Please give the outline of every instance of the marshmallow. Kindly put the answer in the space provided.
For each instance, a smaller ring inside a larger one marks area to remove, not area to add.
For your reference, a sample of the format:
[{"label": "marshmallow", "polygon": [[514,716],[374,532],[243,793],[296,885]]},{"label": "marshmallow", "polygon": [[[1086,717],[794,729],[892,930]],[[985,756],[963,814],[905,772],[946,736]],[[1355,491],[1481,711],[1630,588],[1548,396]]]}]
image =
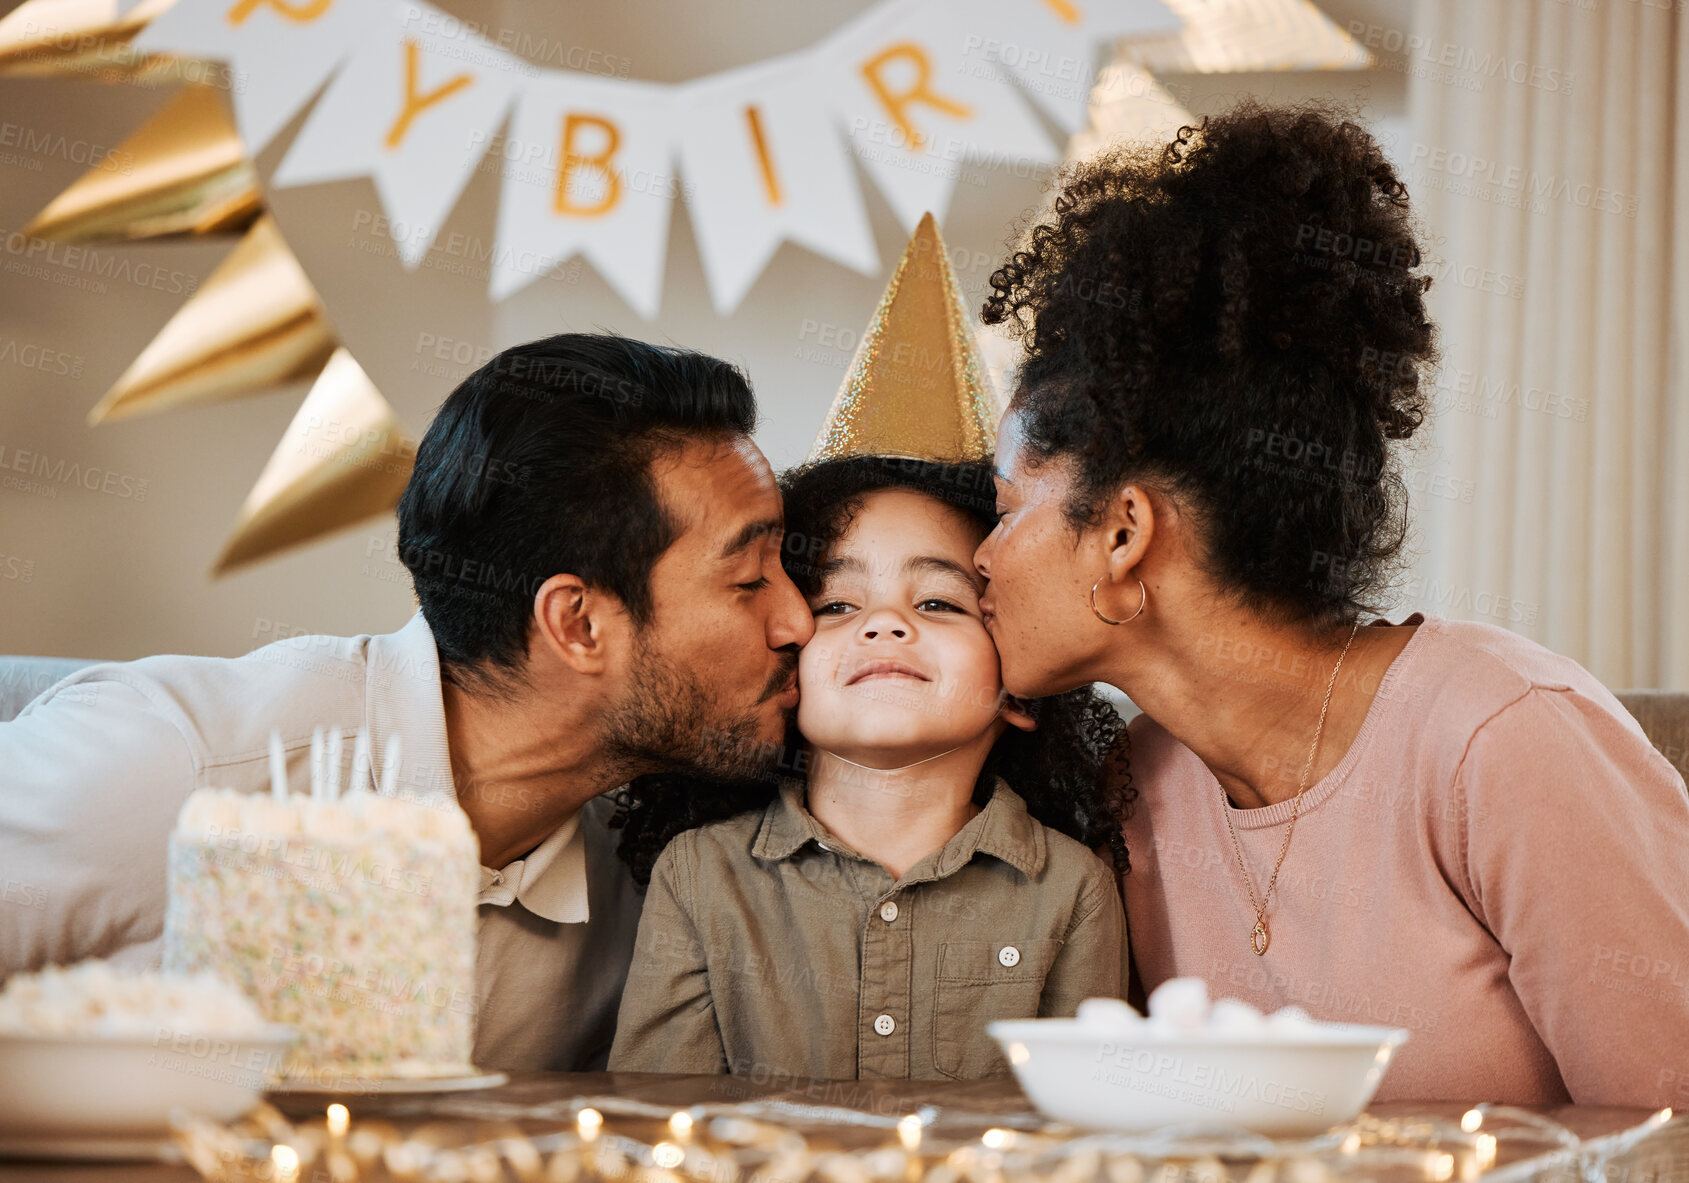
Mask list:
[{"label": "marshmallow", "polygon": [[237,1036],[262,1032],[265,1022],[254,1004],[235,987],[208,972],[190,975],[119,970],[104,961],[91,960],[66,968],[49,966],[37,973],[15,973],[0,991],[0,1033],[11,1035],[88,1035],[126,1038],[156,1036],[162,1030]]},{"label": "marshmallow", "polygon": [[1130,1005],[1117,998],[1096,997],[1084,1000],[1077,1007],[1076,1018],[1082,1024],[1102,1032],[1121,1033],[1132,1031],[1140,1027],[1145,1021]]},{"label": "marshmallow", "polygon": [[1155,989],[1148,998],[1149,1019],[1179,1032],[1196,1032],[1202,1029],[1208,1016],[1209,1001],[1206,983],[1201,978],[1183,977],[1168,980]]},{"label": "marshmallow", "polygon": [[1265,1017],[1255,1007],[1236,999],[1227,998],[1216,1001],[1213,1005],[1208,1018],[1207,1031],[1213,1034],[1231,1036],[1254,1036],[1266,1033],[1269,1029]]}]

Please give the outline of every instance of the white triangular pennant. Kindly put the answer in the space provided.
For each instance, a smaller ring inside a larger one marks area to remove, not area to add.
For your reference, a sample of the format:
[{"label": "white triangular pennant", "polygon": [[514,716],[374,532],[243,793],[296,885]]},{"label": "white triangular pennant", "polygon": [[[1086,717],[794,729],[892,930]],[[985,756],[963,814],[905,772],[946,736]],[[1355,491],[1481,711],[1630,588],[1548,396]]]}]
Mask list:
[{"label": "white triangular pennant", "polygon": [[1070,138],[1066,155],[1069,160],[1081,159],[1125,142],[1166,142],[1175,136],[1179,128],[1198,122],[1148,71],[1122,55],[1104,67],[1092,92],[1088,127]]},{"label": "white triangular pennant", "polygon": [[1181,21],[1161,0],[974,0],[967,15],[971,30],[963,46],[971,70],[1003,69],[1014,77],[1022,89],[1047,115],[1070,133],[1085,129],[1091,91],[1098,78],[1097,62],[1103,46],[1124,37],[1179,33]]},{"label": "white triangular pennant", "polygon": [[506,114],[521,77],[538,71],[466,30],[461,21],[417,0],[388,4],[389,20],[373,27],[365,43],[354,52],[323,95],[273,178],[273,186],[286,187],[371,175],[392,226],[396,249],[406,268],[419,265]]},{"label": "white triangular pennant", "polygon": [[782,242],[789,239],[863,274],[877,274],[879,261],[866,211],[848,154],[828,110],[809,85],[811,64],[804,55],[715,76],[683,89],[677,108],[682,112],[681,158],[689,203],[714,307],[724,317],[737,307]]},{"label": "white triangular pennant", "polygon": [[640,316],[652,319],[659,308],[671,206],[679,186],[672,167],[676,114],[672,88],[574,74],[550,73],[524,83],[508,135],[500,147],[504,167],[490,295],[500,301],[546,274],[553,266],[578,253],[585,257]]},{"label": "white triangular pennant", "polygon": [[1307,0],[1166,0],[1185,25],[1179,33],[1132,40],[1130,54],[1137,63],[1154,72],[1196,72],[1203,73],[1300,69],[1362,69],[1372,65],[1371,54]]},{"label": "white triangular pennant", "polygon": [[1048,139],[1001,72],[968,63],[968,19],[948,6],[912,0],[892,0],[825,40],[812,53],[818,79],[854,149],[906,229],[912,231],[927,210],[942,219],[956,184],[967,167],[1005,163],[1024,168],[1056,159]]},{"label": "white triangular pennant", "polygon": [[133,40],[137,50],[222,60],[229,63],[236,123],[250,155],[256,156],[298,111],[386,10],[384,5],[363,0],[181,0],[154,20]]}]

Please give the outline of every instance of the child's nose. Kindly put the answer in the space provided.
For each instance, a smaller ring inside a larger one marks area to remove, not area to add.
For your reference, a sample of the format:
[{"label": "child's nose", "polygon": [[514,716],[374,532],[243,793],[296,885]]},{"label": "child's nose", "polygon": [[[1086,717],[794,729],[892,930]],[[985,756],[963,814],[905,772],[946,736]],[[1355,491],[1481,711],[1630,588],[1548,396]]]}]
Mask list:
[{"label": "child's nose", "polygon": [[871,640],[883,635],[901,639],[906,638],[907,632],[903,627],[887,626],[876,627],[872,626],[863,631],[863,638]]}]

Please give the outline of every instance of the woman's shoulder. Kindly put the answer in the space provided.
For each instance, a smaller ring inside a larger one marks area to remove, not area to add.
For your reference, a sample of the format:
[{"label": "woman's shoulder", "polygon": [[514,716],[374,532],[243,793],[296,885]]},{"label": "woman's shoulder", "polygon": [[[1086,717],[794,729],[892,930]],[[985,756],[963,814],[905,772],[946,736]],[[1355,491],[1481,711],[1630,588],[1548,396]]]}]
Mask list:
[{"label": "woman's shoulder", "polygon": [[1165,728],[1147,714],[1139,713],[1128,722],[1127,731],[1130,744],[1130,758],[1133,775],[1140,785],[1145,778],[1164,783],[1169,777],[1187,776],[1198,777],[1204,772],[1200,760]]},{"label": "woman's shoulder", "polygon": [[1626,712],[1611,691],[1575,660],[1497,624],[1426,617],[1399,659],[1402,668],[1387,675],[1378,692],[1406,705],[1421,731],[1445,736],[1450,730],[1473,734],[1504,711],[1556,696],[1581,702],[1587,712],[1626,718]]}]

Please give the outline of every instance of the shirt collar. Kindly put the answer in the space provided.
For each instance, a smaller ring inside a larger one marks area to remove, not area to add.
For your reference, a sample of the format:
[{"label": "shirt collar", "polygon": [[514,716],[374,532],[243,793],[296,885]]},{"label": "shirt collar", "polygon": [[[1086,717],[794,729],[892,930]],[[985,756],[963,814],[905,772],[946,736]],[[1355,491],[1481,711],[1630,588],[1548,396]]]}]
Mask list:
[{"label": "shirt collar", "polygon": [[553,923],[583,923],[589,919],[584,837],[580,834],[581,816],[578,812],[523,859],[514,860],[497,872],[485,866],[481,867],[481,891],[478,903],[505,907],[514,899],[529,911]]},{"label": "shirt collar", "polygon": [[[945,877],[969,863],[976,854],[987,854],[1006,862],[1029,877],[1039,874],[1046,860],[1047,844],[1043,828],[1027,811],[1023,800],[998,776],[986,806],[937,852],[912,868],[904,881]],[[775,861],[787,860],[812,842],[823,849],[862,859],[824,828],[805,806],[806,792],[802,781],[783,777],[777,798],[767,808],[752,849],[754,857]]]},{"label": "shirt collar", "polygon": [[[438,649],[423,614],[418,610],[400,631],[369,637],[365,676],[365,725],[371,738],[370,790],[380,785],[390,734],[402,736],[397,782],[399,794],[423,801],[442,793],[456,798],[446,731]],[[513,898],[540,917],[559,923],[582,923],[589,917],[584,846],[578,813],[525,857],[496,872],[482,867],[483,902],[507,905]]]},{"label": "shirt collar", "polygon": [[398,632],[369,637],[365,671],[365,724],[371,743],[371,789],[380,784],[390,735],[402,736],[397,784],[400,795],[422,800],[443,792],[456,798],[446,734],[438,652],[431,630],[419,610]]}]

